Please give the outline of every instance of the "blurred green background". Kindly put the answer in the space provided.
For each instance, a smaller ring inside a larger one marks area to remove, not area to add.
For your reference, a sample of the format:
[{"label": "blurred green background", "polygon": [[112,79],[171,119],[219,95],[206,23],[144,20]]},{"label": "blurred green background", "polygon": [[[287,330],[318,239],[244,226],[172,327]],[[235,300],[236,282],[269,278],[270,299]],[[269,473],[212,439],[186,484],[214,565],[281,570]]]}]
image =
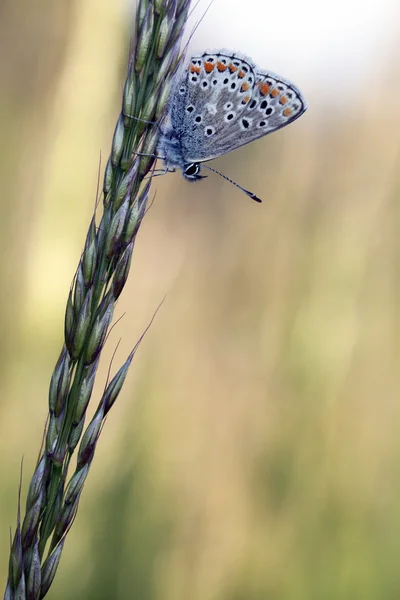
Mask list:
[{"label": "blurred green background", "polygon": [[[311,58],[296,70],[300,59],[293,47],[293,72],[283,72],[301,87],[310,102],[310,111],[292,126],[215,162],[215,166],[265,200],[258,206],[216,175],[193,187],[177,175],[155,180],[156,199],[140,230],[130,277],[116,313],[125,317],[111,332],[96,390],[103,388],[111,355],[121,337],[113,369],[123,362],[165,294],[167,298],[137,354],[123,392],[108,418],[49,599],[232,600],[395,600],[400,594],[400,317],[400,226],[398,46],[390,28],[372,69],[346,77],[321,80],[311,57],[339,40],[307,35]],[[35,2],[4,0],[0,5],[0,196],[1,200],[0,243],[1,296],[0,329],[0,486],[0,580],[6,579],[10,526],[14,527],[20,462],[23,455],[25,492],[40,446],[46,414],[48,383],[62,343],[64,306],[94,206],[100,150],[105,163],[119,109],[132,17],[127,4],[103,0]],[[195,37],[195,49],[218,45],[207,20],[216,25],[212,7]],[[280,71],[272,51],[270,69]]]}]

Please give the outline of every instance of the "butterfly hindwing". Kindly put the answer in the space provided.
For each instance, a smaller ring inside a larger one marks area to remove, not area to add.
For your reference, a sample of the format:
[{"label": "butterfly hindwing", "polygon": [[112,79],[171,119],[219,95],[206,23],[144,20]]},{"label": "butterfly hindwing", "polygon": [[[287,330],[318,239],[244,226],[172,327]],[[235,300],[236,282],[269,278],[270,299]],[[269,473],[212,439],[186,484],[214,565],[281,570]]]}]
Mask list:
[{"label": "butterfly hindwing", "polygon": [[245,137],[251,141],[256,138],[260,137],[277,130],[289,124],[303,114],[307,107],[306,102],[301,93],[292,83],[273,73],[269,72],[257,72],[255,89],[251,100],[246,109],[246,113],[242,118],[242,125],[249,121],[249,125],[246,129]]}]

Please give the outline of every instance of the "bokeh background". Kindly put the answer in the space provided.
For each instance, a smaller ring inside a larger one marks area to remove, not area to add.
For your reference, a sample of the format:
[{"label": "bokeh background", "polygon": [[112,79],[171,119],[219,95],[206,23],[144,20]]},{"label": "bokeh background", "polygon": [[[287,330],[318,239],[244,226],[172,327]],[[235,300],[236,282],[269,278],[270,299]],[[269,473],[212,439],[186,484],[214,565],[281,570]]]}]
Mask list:
[{"label": "bokeh background", "polygon": [[[256,62],[293,80],[309,98],[310,110],[293,125],[215,162],[216,167],[265,199],[259,206],[216,175],[193,187],[176,174],[155,180],[156,199],[142,226],[135,249],[130,279],[117,309],[123,320],[113,329],[98,380],[98,392],[102,389],[113,350],[121,337],[113,368],[122,363],[165,295],[166,299],[138,352],[124,390],[107,421],[49,599],[232,600],[395,600],[400,592],[400,218],[399,13],[394,0],[282,3],[215,0],[192,39],[191,49],[233,47],[253,57]],[[64,306],[94,206],[99,158],[105,164],[119,107],[134,7],[132,1],[80,0],[37,1],[3,0],[0,4],[0,304],[0,581],[6,581],[10,526],[14,527],[21,456],[26,490],[40,446],[46,414],[48,383],[62,343]],[[208,6],[202,0],[190,20],[193,26]]]}]

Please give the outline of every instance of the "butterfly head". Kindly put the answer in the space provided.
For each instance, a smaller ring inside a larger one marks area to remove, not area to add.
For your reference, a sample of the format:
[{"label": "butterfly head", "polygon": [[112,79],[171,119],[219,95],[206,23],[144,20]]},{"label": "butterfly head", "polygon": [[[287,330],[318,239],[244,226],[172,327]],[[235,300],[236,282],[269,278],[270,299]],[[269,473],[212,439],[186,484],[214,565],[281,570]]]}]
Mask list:
[{"label": "butterfly head", "polygon": [[183,176],[189,181],[197,181],[207,177],[202,175],[201,174],[201,167],[199,163],[186,163],[188,164],[184,164],[182,171]]}]

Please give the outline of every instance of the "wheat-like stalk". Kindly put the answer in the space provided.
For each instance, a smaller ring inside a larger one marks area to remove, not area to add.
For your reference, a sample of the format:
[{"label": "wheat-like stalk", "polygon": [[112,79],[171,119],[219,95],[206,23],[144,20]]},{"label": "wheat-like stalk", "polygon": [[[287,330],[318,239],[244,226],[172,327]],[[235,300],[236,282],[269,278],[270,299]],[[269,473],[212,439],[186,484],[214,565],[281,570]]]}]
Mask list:
[{"label": "wheat-like stalk", "polygon": [[[137,232],[145,212],[151,180],[142,185],[142,180],[153,166],[159,130],[146,121],[159,121],[165,110],[173,76],[181,60],[180,43],[191,0],[140,0],[137,8],[135,45],[131,55],[123,94],[122,109],[116,125],[111,152],[105,169],[103,191],[103,212],[97,227],[95,215],[89,227],[84,248],[67,302],[65,317],[65,341],[51,379],[49,393],[49,412],[43,447],[27,495],[25,516],[21,519],[19,499],[17,525],[10,552],[9,573],[4,600],[39,600],[46,595],[56,574],[66,537],[76,515],[80,498],[92,461],[105,418],[118,396],[134,354],[134,350],[105,389],[93,418],[85,430],[85,416],[90,399],[102,350],[112,321],[114,307],[127,279]],[[77,448],[77,463],[72,467],[72,457]],[[136,155],[139,149],[145,156]]]}]

